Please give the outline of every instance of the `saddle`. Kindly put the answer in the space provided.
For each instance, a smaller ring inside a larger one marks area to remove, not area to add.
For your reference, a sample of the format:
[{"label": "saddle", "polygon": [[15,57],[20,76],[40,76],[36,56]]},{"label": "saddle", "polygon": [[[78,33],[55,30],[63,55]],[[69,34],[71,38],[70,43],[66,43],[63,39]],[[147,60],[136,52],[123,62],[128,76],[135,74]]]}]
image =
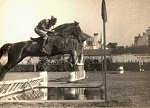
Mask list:
[{"label": "saddle", "polygon": [[44,38],[40,37],[35,38],[31,37],[29,38],[33,41],[38,41]]},{"label": "saddle", "polygon": [[[36,38],[30,37],[31,40],[36,41],[42,40],[44,37],[38,37]],[[54,36],[58,34],[50,31],[49,30],[46,34],[49,36]]]}]

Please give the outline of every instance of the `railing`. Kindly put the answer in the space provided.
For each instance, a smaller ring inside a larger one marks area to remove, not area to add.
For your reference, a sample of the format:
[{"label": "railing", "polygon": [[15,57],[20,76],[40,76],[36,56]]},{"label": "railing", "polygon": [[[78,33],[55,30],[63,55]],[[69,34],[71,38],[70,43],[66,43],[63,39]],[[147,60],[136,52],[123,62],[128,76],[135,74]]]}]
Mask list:
[{"label": "railing", "polygon": [[9,95],[15,93],[20,92],[26,90],[33,89],[33,88],[41,86],[42,83],[42,86],[46,86],[47,84],[47,72],[41,72],[40,75],[40,77],[29,79],[17,80],[5,81],[1,81],[0,84],[0,97]]},{"label": "railing", "polygon": [[14,101],[27,100],[40,100],[43,95],[43,93],[40,89],[36,89],[35,87],[34,91],[32,90],[28,90],[22,93],[23,92],[18,93],[18,92],[13,94],[1,97],[0,96],[0,101]]}]

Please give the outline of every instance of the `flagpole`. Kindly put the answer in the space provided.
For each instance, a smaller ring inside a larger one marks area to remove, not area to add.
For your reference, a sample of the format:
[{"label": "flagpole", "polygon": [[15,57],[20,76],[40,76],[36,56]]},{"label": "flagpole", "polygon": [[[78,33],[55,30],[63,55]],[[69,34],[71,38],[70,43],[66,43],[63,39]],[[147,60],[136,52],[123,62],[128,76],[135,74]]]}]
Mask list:
[{"label": "flagpole", "polygon": [[103,43],[104,49],[104,82],[105,96],[105,103],[107,100],[107,71],[106,58],[106,27],[107,17],[107,13],[105,1],[106,0],[102,0],[102,9],[101,13],[103,22],[103,37],[104,45]]},{"label": "flagpole", "polygon": [[106,24],[104,20],[103,22],[103,36],[104,46],[103,44],[104,48],[104,81],[105,95],[105,101],[107,101],[107,71],[106,58],[106,31],[105,27],[106,29]]}]

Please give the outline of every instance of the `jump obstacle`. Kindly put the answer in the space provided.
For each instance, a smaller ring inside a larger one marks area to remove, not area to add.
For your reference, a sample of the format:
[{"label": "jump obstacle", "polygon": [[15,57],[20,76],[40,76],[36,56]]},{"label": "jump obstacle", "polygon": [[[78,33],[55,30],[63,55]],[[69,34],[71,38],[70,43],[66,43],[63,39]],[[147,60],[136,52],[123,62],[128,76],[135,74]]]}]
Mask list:
[{"label": "jump obstacle", "polygon": [[[16,93],[21,92],[23,91],[32,89],[32,90],[37,87],[47,87],[48,83],[48,76],[46,71],[42,71],[44,72],[40,72],[40,77],[39,77],[28,79],[17,80],[3,81],[0,82],[0,97],[2,97]],[[83,65],[78,65],[79,67],[79,71],[75,71],[71,72],[69,76],[70,76],[69,81],[72,82],[86,78],[85,77],[85,73]]]},{"label": "jump obstacle", "polygon": [[45,70],[44,72],[40,72],[40,77],[29,79],[18,80],[2,81],[0,83],[0,97],[6,96],[12,94],[23,91],[31,89],[33,90],[33,88],[41,86],[47,86],[48,79],[47,78],[47,73]]},{"label": "jump obstacle", "polygon": [[[29,79],[17,80],[5,81],[1,81],[0,84],[0,97],[6,96],[12,94],[23,91],[31,89],[33,90],[33,88],[43,86],[43,87],[47,87],[48,85],[48,76],[46,71],[42,71],[44,72],[40,72],[40,77]],[[70,72],[69,77],[69,82],[72,82],[80,80],[85,79],[86,74],[85,73],[83,59],[83,54],[81,55],[81,59],[80,63],[77,64],[77,70],[76,70],[72,72]]]}]

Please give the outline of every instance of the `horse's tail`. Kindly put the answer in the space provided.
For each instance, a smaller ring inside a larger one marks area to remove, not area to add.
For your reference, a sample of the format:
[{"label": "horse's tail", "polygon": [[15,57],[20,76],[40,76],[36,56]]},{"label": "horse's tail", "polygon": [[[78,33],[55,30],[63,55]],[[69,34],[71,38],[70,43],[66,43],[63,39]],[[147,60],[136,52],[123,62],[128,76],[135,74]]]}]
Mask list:
[{"label": "horse's tail", "polygon": [[4,44],[0,49],[0,59],[3,55],[4,53],[5,55],[6,51],[7,53],[12,44],[8,43],[6,44]]}]

